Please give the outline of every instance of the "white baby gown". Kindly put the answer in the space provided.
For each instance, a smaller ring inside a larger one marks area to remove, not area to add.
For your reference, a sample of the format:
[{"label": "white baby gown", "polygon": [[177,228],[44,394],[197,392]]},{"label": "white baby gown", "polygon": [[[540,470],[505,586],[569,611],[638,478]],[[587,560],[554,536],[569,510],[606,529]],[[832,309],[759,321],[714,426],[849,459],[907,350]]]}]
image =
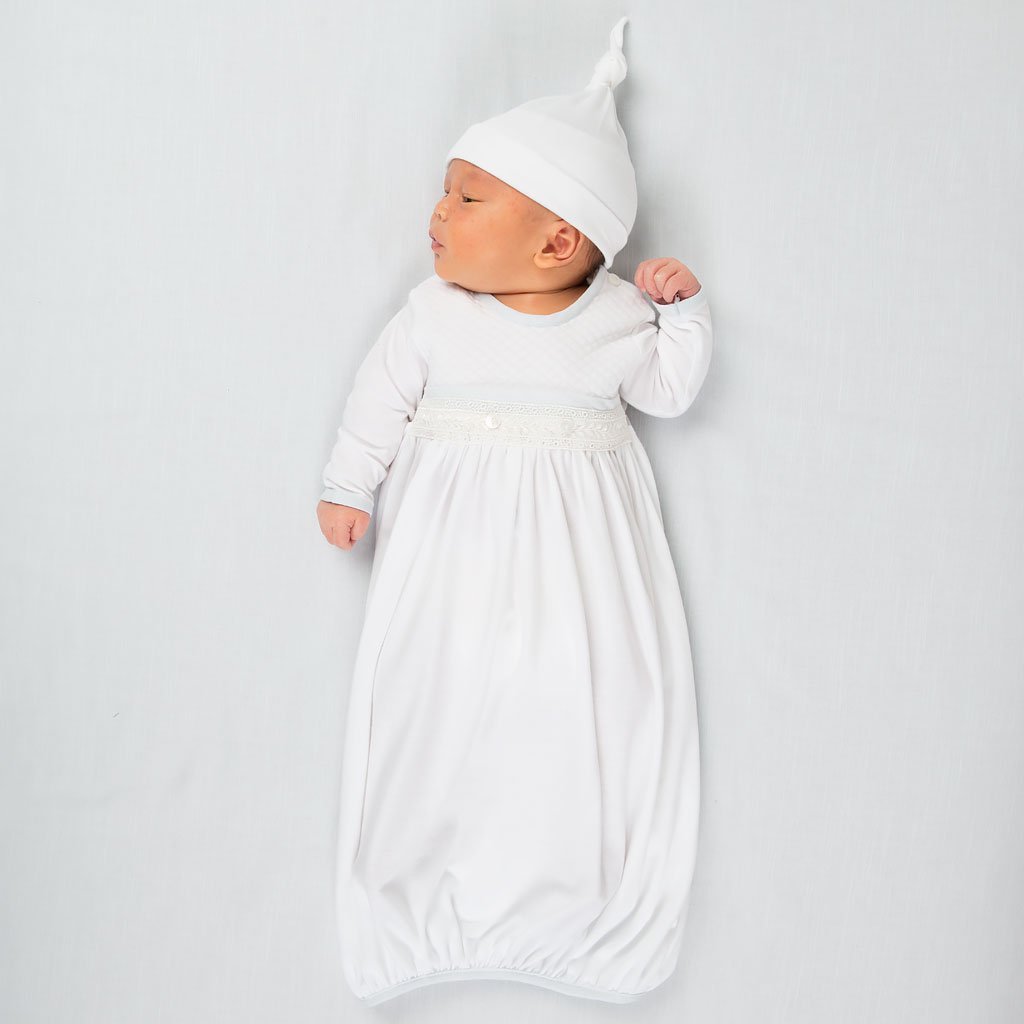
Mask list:
[{"label": "white baby gown", "polygon": [[415,287],[366,356],[356,375],[323,481],[322,499],[371,512],[375,544],[363,624],[352,675],[342,768],[338,846],[337,917],[346,981],[366,1006],[425,984],[462,979],[516,980],[606,1002],[630,1002],[668,979],[677,964],[696,853],[699,800],[698,724],[687,622],[649,459],[625,412],[625,403],[656,417],[677,417],[691,405],[707,374],[713,344],[705,290],[655,309],[635,286],[600,266],[574,304],[549,316],[523,313],[433,275]]}]

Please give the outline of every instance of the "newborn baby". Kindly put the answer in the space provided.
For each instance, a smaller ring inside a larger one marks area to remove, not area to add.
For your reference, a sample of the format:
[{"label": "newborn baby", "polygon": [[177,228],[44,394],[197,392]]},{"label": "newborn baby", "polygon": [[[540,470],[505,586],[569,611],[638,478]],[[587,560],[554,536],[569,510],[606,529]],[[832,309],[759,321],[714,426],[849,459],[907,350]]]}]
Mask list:
[{"label": "newborn baby", "polygon": [[[510,308],[530,315],[563,311],[585,292],[591,274],[605,259],[599,248],[576,228],[508,184],[474,164],[455,158],[449,163],[444,182],[444,194],[432,213],[430,235],[437,277],[476,293],[487,293]],[[660,304],[694,296],[702,287],[691,271],[676,258],[655,258],[641,262],[634,273],[635,286]],[[321,528],[326,538],[340,548],[349,549],[366,532],[371,514],[358,508],[322,500],[318,512]]]},{"label": "newborn baby", "polygon": [[337,870],[337,916],[346,980],[363,1004],[373,1005],[425,984],[472,979],[512,979],[608,1003],[633,1001],[670,977],[678,957],[696,854],[699,783],[696,701],[686,619],[650,461],[625,412],[627,404],[654,416],[678,416],[692,404],[708,372],[713,337],[706,293],[689,269],[673,257],[641,261],[630,284],[608,269],[627,238],[636,212],[635,179],[612,95],[625,73],[621,20],[612,33],[612,46],[582,93],[542,98],[470,128],[447,155],[443,191],[430,219],[434,267],[385,326],[356,373],[317,505],[320,527],[330,543],[350,550],[374,520],[377,528],[363,624],[353,667],[342,771]]}]

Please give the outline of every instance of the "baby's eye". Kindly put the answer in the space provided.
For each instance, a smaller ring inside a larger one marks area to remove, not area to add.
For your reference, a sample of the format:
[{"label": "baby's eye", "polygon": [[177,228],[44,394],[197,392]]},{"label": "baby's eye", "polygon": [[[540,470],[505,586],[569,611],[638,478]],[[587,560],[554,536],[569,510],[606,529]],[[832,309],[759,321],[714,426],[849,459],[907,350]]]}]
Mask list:
[{"label": "baby's eye", "polygon": [[467,196],[463,195],[463,199],[468,201],[470,202],[477,201]]}]

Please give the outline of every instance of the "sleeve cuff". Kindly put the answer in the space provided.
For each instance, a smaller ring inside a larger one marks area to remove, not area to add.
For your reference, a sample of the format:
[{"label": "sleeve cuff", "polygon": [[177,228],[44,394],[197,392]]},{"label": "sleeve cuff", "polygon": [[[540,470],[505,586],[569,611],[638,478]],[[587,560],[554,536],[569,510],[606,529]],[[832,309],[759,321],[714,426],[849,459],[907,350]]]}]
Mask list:
[{"label": "sleeve cuff", "polygon": [[706,289],[702,285],[697,292],[685,299],[676,298],[673,303],[665,304],[654,302],[654,306],[658,313],[659,317],[665,316],[678,322],[682,322],[690,318],[695,311],[704,307],[707,303]]},{"label": "sleeve cuff", "polygon": [[356,508],[366,512],[372,515],[374,508],[374,498],[368,497],[364,494],[335,487],[325,487],[320,496],[320,500]]}]

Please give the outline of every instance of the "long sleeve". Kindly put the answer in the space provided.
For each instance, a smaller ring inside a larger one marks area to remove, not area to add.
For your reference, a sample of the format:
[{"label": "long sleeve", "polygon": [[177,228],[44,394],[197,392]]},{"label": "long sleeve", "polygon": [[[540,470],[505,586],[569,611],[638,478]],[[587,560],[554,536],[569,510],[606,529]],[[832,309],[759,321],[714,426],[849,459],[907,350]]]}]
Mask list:
[{"label": "long sleeve", "polygon": [[372,514],[375,506],[375,493],[397,453],[407,424],[414,414],[425,388],[428,367],[426,357],[414,340],[408,303],[387,324],[359,367],[343,412],[342,421],[329,461],[324,470],[321,500],[358,508]]},{"label": "long sleeve", "polygon": [[713,335],[708,301],[703,286],[695,294],[685,299],[677,299],[673,304],[657,305],[658,323],[644,323],[633,336],[638,348],[637,362],[629,368],[620,386],[620,393],[627,403],[648,414],[660,417],[675,417],[685,412],[695,398],[705,379],[709,368],[713,344]]}]

